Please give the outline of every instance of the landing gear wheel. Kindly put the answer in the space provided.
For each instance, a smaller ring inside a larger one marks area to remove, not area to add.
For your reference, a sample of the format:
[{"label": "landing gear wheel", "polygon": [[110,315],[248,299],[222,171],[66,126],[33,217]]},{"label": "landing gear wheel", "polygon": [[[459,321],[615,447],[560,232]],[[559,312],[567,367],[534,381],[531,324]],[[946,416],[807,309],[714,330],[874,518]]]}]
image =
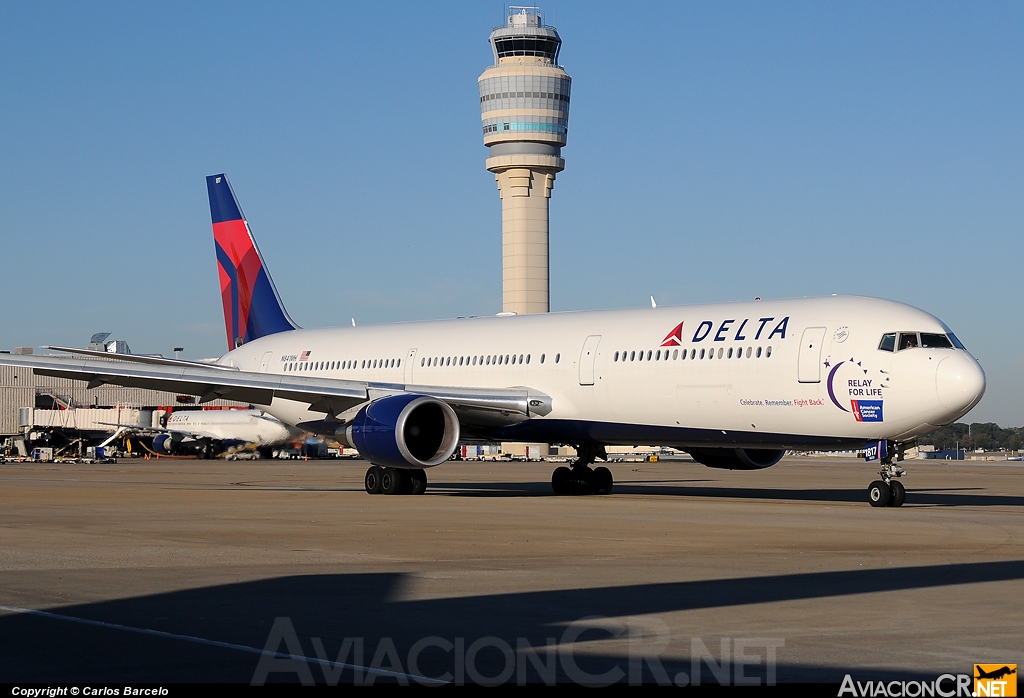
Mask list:
[{"label": "landing gear wheel", "polygon": [[394,495],[402,493],[402,483],[404,479],[402,470],[385,466],[382,470],[380,481],[380,490],[382,494]]},{"label": "landing gear wheel", "polygon": [[592,489],[595,494],[602,495],[609,494],[613,486],[613,477],[611,472],[608,468],[601,466],[593,470],[590,478]]},{"label": "landing gear wheel", "polygon": [[553,491],[557,495],[565,495],[570,493],[570,481],[572,478],[572,472],[568,467],[562,466],[555,469],[553,473],[551,482]]},{"label": "landing gear wheel", "polygon": [[404,493],[415,495],[423,494],[427,488],[427,477],[424,469],[411,469],[405,471],[403,480],[404,488]]},{"label": "landing gear wheel", "polygon": [[373,465],[366,472],[364,482],[366,492],[370,494],[380,494],[381,490],[381,482],[382,470],[379,466]]},{"label": "landing gear wheel", "polygon": [[878,480],[871,483],[868,488],[868,500],[872,507],[884,507],[888,505],[893,493],[892,488],[882,480]]},{"label": "landing gear wheel", "polygon": [[584,466],[577,466],[572,468],[569,480],[569,493],[573,495],[589,495],[594,493],[594,472],[591,468]]},{"label": "landing gear wheel", "polygon": [[899,480],[891,480],[890,485],[892,492],[892,496],[888,504],[891,507],[901,507],[904,503],[906,499],[906,489]]}]

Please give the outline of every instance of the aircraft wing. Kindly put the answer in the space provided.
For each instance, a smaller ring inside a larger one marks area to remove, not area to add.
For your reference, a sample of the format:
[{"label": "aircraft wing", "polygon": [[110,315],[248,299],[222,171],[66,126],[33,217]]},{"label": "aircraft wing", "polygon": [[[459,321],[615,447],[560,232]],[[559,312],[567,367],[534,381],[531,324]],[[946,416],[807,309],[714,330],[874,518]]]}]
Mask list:
[{"label": "aircraft wing", "polygon": [[310,404],[310,410],[331,415],[343,423],[356,415],[354,409],[369,401],[392,394],[412,393],[434,397],[447,402],[465,425],[490,426],[513,424],[551,412],[551,397],[525,387],[494,389],[439,386],[420,386],[262,373],[180,362],[169,365],[110,359],[0,354],[0,365],[9,365],[32,370],[35,374],[86,382],[90,388],[111,385],[152,389],[199,396],[200,403],[218,399],[227,399],[267,406],[276,398]]}]

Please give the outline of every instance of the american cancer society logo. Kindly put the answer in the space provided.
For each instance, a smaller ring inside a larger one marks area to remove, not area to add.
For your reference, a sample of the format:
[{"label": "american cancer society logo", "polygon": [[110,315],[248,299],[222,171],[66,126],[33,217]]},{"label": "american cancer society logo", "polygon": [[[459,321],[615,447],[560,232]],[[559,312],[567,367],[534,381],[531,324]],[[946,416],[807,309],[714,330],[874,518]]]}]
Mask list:
[{"label": "american cancer society logo", "polygon": [[883,400],[851,400],[851,407],[857,422],[883,422]]},{"label": "american cancer society logo", "polygon": [[974,688],[973,695],[980,698],[1017,696],[1017,664],[974,664]]}]

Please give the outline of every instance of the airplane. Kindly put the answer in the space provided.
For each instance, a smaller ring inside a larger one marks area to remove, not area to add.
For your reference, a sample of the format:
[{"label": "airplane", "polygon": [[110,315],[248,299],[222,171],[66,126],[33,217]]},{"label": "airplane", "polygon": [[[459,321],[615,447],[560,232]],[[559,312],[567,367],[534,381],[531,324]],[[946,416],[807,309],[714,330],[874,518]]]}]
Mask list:
[{"label": "airplane", "polygon": [[109,424],[119,428],[120,433],[138,433],[153,434],[152,449],[155,453],[169,455],[196,454],[204,458],[254,448],[257,453],[266,452],[268,447],[285,443],[302,436],[301,430],[286,424],[258,409],[232,410],[185,410],[172,413],[164,427],[141,427],[119,424]]},{"label": "airplane", "polygon": [[1009,675],[1017,673],[1016,667],[1012,669],[1008,666],[1004,666],[991,672],[986,672],[979,667],[977,667],[978,676],[973,677],[977,679],[992,679],[997,680]]},{"label": "airplane", "polygon": [[867,297],[837,296],[635,309],[565,312],[301,330],[286,311],[225,173],[206,177],[229,351],[211,364],[129,356],[65,358],[0,354],[0,363],[30,368],[38,374],[103,384],[153,388],[199,396],[200,404],[220,397],[247,402],[302,430],[331,436],[355,448],[370,464],[363,481],[368,494],[421,494],[427,489],[426,469],[445,463],[461,441],[541,442],[576,446],[577,460],[552,472],[552,490],[557,494],[609,494],[614,484],[609,468],[594,465],[609,445],[673,446],[689,453],[696,461],[713,468],[755,470],[776,465],[789,449],[855,449],[882,442],[879,478],[867,487],[871,506],[901,506],[905,500],[903,451],[915,438],[960,418],[979,402],[986,388],[985,372],[946,324],[931,314],[902,303]]}]

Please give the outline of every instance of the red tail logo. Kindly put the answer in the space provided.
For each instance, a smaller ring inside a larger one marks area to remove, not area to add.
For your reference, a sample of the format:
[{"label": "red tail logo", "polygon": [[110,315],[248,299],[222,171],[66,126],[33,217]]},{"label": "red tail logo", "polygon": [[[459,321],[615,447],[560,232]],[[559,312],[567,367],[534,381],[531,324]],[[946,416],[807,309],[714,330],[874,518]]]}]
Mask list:
[{"label": "red tail logo", "polygon": [[681,335],[684,322],[680,322],[664,339],[661,345],[662,347],[669,346],[682,346]]}]

